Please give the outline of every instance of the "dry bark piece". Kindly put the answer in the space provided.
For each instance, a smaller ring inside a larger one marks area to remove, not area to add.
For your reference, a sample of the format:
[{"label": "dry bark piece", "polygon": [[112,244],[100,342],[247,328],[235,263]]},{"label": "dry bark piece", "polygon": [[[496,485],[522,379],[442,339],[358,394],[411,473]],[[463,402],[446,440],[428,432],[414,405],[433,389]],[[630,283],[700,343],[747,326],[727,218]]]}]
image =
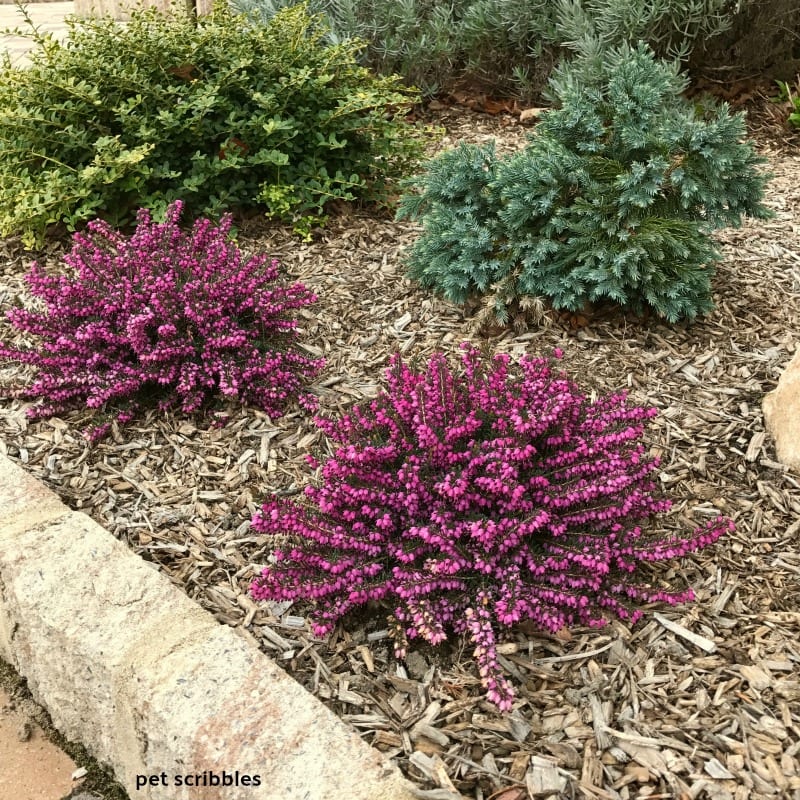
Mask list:
[{"label": "dry bark piece", "polygon": [[560,773],[554,762],[534,755],[531,759],[531,765],[526,775],[526,787],[532,798],[545,797],[563,792],[567,784],[566,777]]},{"label": "dry bark piece", "polygon": [[715,643],[706,637],[694,633],[683,626],[667,618],[658,612],[654,612],[653,617],[664,627],[708,653],[714,653],[717,649]]}]

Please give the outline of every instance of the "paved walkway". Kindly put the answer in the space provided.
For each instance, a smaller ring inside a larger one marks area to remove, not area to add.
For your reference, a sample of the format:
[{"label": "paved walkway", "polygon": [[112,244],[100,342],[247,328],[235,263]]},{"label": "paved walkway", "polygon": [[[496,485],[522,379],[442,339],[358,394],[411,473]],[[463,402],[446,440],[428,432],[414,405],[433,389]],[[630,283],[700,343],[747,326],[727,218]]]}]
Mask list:
[{"label": "paved walkway", "polygon": [[0,797],[9,800],[59,800],[71,792],[74,786],[72,776],[76,769],[74,762],[46,738],[40,728],[21,710],[12,702],[11,697],[0,687],[0,779]]},{"label": "paved walkway", "polygon": [[[28,12],[33,22],[42,33],[48,32],[59,38],[65,37],[66,32],[65,17],[74,13],[74,2],[44,2],[27,4]],[[10,53],[12,64],[19,65],[24,64],[26,60],[26,54],[34,45],[31,39],[25,36],[3,34],[0,38],[0,47]],[[27,30],[28,26],[18,8],[14,5],[0,4],[0,32],[17,29]]]}]

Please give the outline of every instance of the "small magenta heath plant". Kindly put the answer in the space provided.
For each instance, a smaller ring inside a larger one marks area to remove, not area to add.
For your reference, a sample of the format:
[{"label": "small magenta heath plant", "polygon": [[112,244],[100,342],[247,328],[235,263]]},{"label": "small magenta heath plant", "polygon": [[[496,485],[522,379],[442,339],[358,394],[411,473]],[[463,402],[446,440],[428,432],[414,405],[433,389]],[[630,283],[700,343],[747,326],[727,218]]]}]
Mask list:
[{"label": "small magenta heath plant", "polygon": [[523,356],[515,366],[507,354],[484,359],[474,347],[464,344],[460,372],[451,368],[443,354],[433,354],[425,370],[415,371],[395,356],[387,372],[388,389],[366,406],[356,406],[337,421],[317,419],[318,427],[339,446],[319,468],[321,481],[306,488],[304,501],[273,498],[254,516],[253,530],[285,540],[250,589],[256,599],[312,601],[314,634],[325,636],[346,612],[376,600],[390,608],[397,658],[404,658],[409,639],[420,638],[434,645],[445,640],[450,632],[469,636],[486,697],[502,711],[511,710],[515,692],[500,668],[496,645],[501,630],[525,619],[551,633],[574,624],[600,626],[609,613],[634,623],[642,613],[635,605],[657,601],[675,604],[693,599],[691,590],[666,590],[648,585],[636,571],[644,563],[678,558],[711,543],[734,525],[722,517],[679,538],[649,526],[651,515],[669,510],[669,501],[657,495],[654,476],[659,461],[649,456],[641,439],[645,424],[656,410],[629,405],[624,392],[590,400],[551,358]]},{"label": "small magenta heath plant", "polygon": [[[176,409],[191,414],[217,396],[256,406],[272,417],[280,416],[288,402],[297,398],[313,407],[312,398],[301,392],[302,382],[319,372],[323,361],[311,359],[294,349],[297,324],[290,313],[316,301],[314,294],[301,284],[278,286],[279,263],[261,254],[246,259],[230,238],[231,216],[225,216],[219,225],[200,218],[187,233],[178,226],[183,204],[178,200],[167,209],[164,223],[155,222],[146,208],[138,212],[136,230],[128,237],[101,220],[90,222],[85,231],[74,235],[72,249],[64,258],[69,274],[48,276],[40,264],[34,263],[26,279],[32,294],[43,302],[43,310],[12,309],[7,316],[17,329],[36,336],[39,341],[27,348],[0,344],[0,354],[38,368],[34,382],[17,393],[25,398],[39,401],[27,412],[34,419],[55,415],[81,405],[104,412],[121,423],[129,422],[145,401],[156,403],[161,410]],[[89,437],[96,441],[108,432],[110,421],[94,428]]]}]

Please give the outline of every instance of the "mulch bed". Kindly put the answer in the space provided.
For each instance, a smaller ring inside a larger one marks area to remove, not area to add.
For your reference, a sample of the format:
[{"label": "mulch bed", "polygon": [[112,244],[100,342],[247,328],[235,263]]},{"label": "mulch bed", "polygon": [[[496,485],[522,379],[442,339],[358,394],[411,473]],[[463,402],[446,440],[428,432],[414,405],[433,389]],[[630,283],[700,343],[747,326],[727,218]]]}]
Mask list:
[{"label": "mulch bed", "polygon": [[[275,423],[253,409],[230,408],[219,420],[150,414],[92,448],[81,434],[91,418],[83,412],[36,423],[26,421],[24,403],[6,398],[0,405],[0,448],[74,507],[91,515],[216,616],[254,641],[364,738],[396,761],[426,799],[522,800],[529,797],[638,798],[800,798],[800,479],[776,462],[764,425],[760,404],[796,348],[800,315],[800,153],[765,140],[760,144],[774,174],[766,199],[777,215],[718,235],[725,257],[715,277],[716,311],[694,324],[670,325],[616,313],[557,318],[542,328],[477,333],[465,311],[429,294],[404,277],[402,250],[418,235],[414,226],[352,213],[335,218],[314,243],[301,244],[285,229],[252,223],[239,236],[243,247],[279,257],[290,280],[303,280],[320,298],[301,318],[307,352],[327,358],[326,369],[312,386],[326,415],[376,394],[390,353],[424,359],[436,349],[455,355],[462,340],[513,354],[564,351],[564,365],[588,391],[628,388],[633,401],[661,410],[648,429],[649,445],[662,457],[660,480],[675,505],[664,526],[693,527],[722,512],[735,520],[737,532],[659,576],[678,586],[693,585],[698,601],[675,609],[653,606],[633,629],[615,621],[599,631],[579,628],[554,638],[520,627],[500,649],[503,665],[518,686],[518,700],[512,714],[500,715],[484,700],[469,648],[456,641],[441,649],[416,648],[402,664],[393,659],[384,619],[366,614],[341,626],[327,642],[311,637],[300,606],[252,603],[246,589],[268,556],[269,543],[249,530],[250,516],[269,493],[296,494],[310,478],[304,455],[323,443],[309,415],[295,409]],[[513,118],[445,108],[436,118],[448,131],[441,145],[499,137],[503,149],[519,147],[528,131]],[[31,257],[10,241],[0,244],[0,308],[25,295],[22,278]],[[0,386],[9,387],[21,374],[16,364],[0,364]],[[44,257],[56,263],[61,251],[56,246]],[[3,320],[0,337],[16,335]]]}]

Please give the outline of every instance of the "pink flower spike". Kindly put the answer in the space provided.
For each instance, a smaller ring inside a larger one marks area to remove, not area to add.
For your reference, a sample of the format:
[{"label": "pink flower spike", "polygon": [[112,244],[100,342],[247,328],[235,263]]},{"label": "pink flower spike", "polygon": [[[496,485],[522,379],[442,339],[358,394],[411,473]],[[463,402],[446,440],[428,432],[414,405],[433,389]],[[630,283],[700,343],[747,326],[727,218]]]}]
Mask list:
[{"label": "pink flower spike", "polygon": [[303,384],[321,371],[323,360],[309,358],[296,349],[297,324],[291,312],[314,303],[316,297],[302,284],[279,285],[277,263],[262,256],[245,257],[228,237],[232,219],[225,217],[218,226],[202,218],[186,233],[178,226],[183,204],[177,200],[167,210],[165,223],[153,222],[149,211],[141,208],[133,235],[125,236],[98,220],[73,237],[72,250],[64,257],[67,273],[50,276],[34,263],[27,278],[31,293],[43,302],[43,310],[12,309],[8,317],[15,327],[38,338],[29,349],[0,344],[0,354],[33,366],[39,371],[33,383],[20,392],[25,399],[40,401],[29,416],[38,419],[82,406],[99,410],[103,418],[88,435],[96,442],[110,431],[109,417],[121,425],[131,421],[147,399],[160,410],[191,413],[224,398],[259,408],[274,419],[294,400],[310,405],[314,398],[303,391]]},{"label": "pink flower spike", "polygon": [[403,659],[413,638],[437,645],[453,635],[467,636],[486,699],[504,714],[513,709],[515,692],[501,665],[497,642],[519,621],[554,634],[577,625],[599,628],[609,616],[634,621],[642,614],[637,604],[688,602],[691,590],[647,586],[641,565],[678,558],[710,544],[733,528],[724,517],[680,536],[661,530],[653,520],[670,507],[667,499],[655,494],[658,460],[649,457],[643,443],[644,424],[656,412],[630,405],[622,393],[592,399],[547,359],[525,355],[515,365],[507,354],[485,359],[474,346],[462,344],[460,370],[437,352],[417,372],[394,355],[386,373],[387,388],[367,404],[353,407],[338,419],[316,421],[330,441],[321,446],[315,478],[298,501],[273,497],[253,519],[253,531],[288,538],[293,545],[275,553],[275,563],[253,582],[253,597],[310,602],[312,623],[332,625],[359,607],[386,606],[396,656]]}]

